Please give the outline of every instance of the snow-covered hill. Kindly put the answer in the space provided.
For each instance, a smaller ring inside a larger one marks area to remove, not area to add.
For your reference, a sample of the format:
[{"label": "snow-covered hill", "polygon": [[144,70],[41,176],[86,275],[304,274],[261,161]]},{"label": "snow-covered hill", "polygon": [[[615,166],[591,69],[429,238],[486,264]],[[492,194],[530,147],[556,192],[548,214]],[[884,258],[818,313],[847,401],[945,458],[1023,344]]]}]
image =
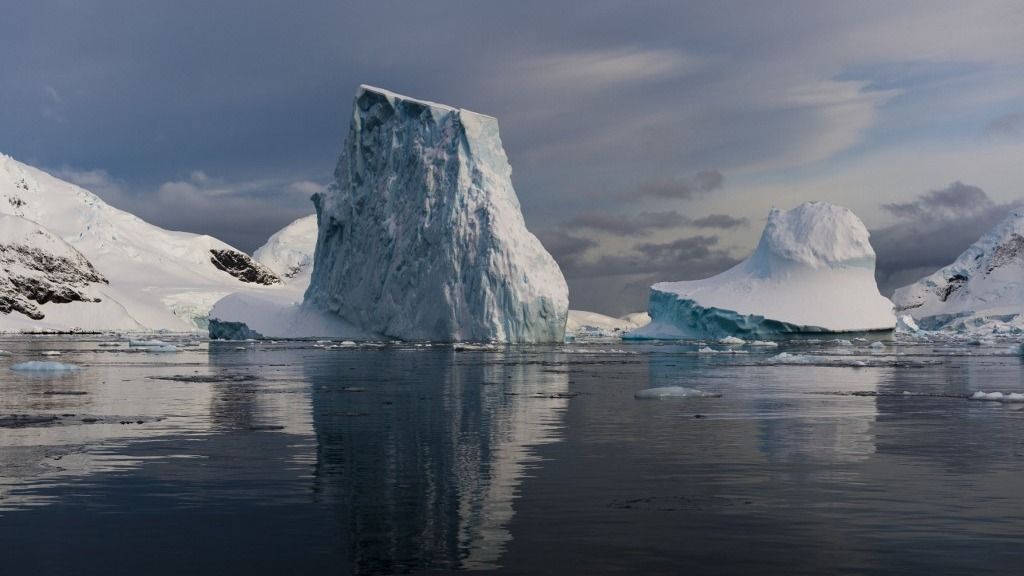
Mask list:
[{"label": "snow-covered hill", "polygon": [[336,314],[368,332],[406,339],[541,342],[562,341],[568,310],[568,290],[560,269],[536,237],[527,230],[511,180],[511,171],[494,118],[365,86],[357,91],[348,138],[335,172],[336,180],[326,192],[314,196],[320,223],[313,273],[305,303]]},{"label": "snow-covered hill", "polygon": [[255,251],[253,255],[254,259],[271,270],[285,283],[300,286],[304,291],[308,285],[313,265],[313,260],[318,231],[316,215],[312,214],[294,221],[271,236],[266,243]]},{"label": "snow-covered hill", "polygon": [[859,218],[846,208],[825,203],[808,202],[789,210],[772,209],[755,254],[726,272],[704,280],[660,283],[651,287],[649,311],[652,320],[650,324],[626,335],[633,338],[718,338],[731,335],[756,336],[783,333],[891,330],[896,324],[892,303],[879,293],[874,276],[875,254],[869,242],[869,233]]},{"label": "snow-covered hill", "polygon": [[625,332],[646,326],[650,321],[650,316],[645,312],[632,313],[622,317],[613,317],[594,312],[575,310],[570,310],[566,327],[566,339],[607,338],[620,338]]},{"label": "snow-covered hill", "polygon": [[[84,330],[129,329],[124,322],[139,330],[193,331],[204,329],[208,310],[222,296],[236,291],[273,290],[281,282],[274,274],[238,250],[210,236],[164,230],[107,204],[91,192],[0,154],[0,212],[31,220],[66,242],[86,258],[108,283],[97,288],[100,300],[108,304],[88,313],[62,318],[64,312],[55,308],[46,314],[47,323],[25,322],[28,317],[18,312],[0,315],[0,331],[40,328],[67,330],[78,328]],[[114,304],[121,311],[117,320],[100,310]],[[82,302],[77,308],[88,306]]]},{"label": "snow-covered hill", "polygon": [[950,328],[968,329],[989,324],[1006,323],[1024,328],[1024,209],[1016,209],[1003,221],[972,245],[951,264],[909,286],[898,289],[892,299],[900,312],[910,314],[923,329]]}]

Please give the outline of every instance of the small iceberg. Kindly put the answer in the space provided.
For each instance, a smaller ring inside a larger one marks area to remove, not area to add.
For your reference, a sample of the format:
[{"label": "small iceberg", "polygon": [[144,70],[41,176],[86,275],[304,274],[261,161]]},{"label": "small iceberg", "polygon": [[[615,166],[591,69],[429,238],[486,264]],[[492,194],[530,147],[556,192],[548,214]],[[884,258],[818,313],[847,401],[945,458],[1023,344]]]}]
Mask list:
[{"label": "small iceberg", "polygon": [[971,400],[990,401],[1006,403],[1024,403],[1024,394],[1018,393],[1012,393],[993,392],[987,393],[983,391],[977,391],[968,398]]},{"label": "small iceberg", "polygon": [[52,361],[29,361],[12,365],[10,369],[15,371],[24,372],[62,372],[71,371],[79,369],[77,365]]},{"label": "small iceberg", "polygon": [[41,352],[42,357],[43,356],[60,356],[62,352],[58,351],[50,350],[51,351],[47,351]]},{"label": "small iceberg", "polygon": [[719,344],[730,346],[743,346],[746,342],[745,340],[734,336],[728,336],[718,340]]},{"label": "small iceberg", "polygon": [[658,387],[642,390],[635,393],[634,398],[639,399],[683,398],[690,398],[694,397],[701,398],[714,398],[721,397],[721,394],[702,391],[697,389],[678,386],[669,386],[665,387]]}]

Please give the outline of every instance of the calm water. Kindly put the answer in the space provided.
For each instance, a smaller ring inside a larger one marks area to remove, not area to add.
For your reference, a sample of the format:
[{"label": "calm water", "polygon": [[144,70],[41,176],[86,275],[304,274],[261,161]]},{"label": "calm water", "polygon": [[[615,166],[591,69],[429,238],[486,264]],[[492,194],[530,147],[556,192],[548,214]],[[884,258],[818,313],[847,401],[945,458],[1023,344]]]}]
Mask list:
[{"label": "calm water", "polygon": [[[881,352],[808,341],[732,355],[696,354],[697,346],[604,344],[462,352],[447,347],[399,346],[323,349],[308,343],[201,343],[175,354],[137,353],[84,338],[6,338],[0,347],[14,354],[0,357],[0,564],[5,574],[376,574],[469,571],[521,574],[681,573],[718,574],[1003,574],[1020,573],[1024,560],[1024,406],[966,400],[973,390],[1024,392],[1024,359],[1005,345],[953,348],[936,344],[890,346]],[[637,390],[674,384],[722,394],[717,398],[634,400]],[[8,370],[14,362],[49,359],[78,364],[82,369],[66,375],[35,375]],[[808,354],[815,365],[768,365],[780,351]],[[861,360],[865,367],[820,365]],[[61,357],[43,358],[44,349],[62,351]]]}]

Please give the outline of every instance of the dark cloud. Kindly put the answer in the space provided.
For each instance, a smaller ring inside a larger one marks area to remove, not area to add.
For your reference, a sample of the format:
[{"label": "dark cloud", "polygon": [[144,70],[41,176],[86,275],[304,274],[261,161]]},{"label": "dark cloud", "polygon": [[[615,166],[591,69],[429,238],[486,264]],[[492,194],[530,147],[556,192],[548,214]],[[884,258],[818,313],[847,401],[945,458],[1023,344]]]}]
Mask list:
[{"label": "dark cloud", "polygon": [[658,230],[676,228],[689,222],[686,217],[675,211],[665,212],[643,212],[634,216],[613,214],[606,212],[589,212],[578,215],[564,222],[565,226],[571,229],[584,229],[624,236],[647,236]]},{"label": "dark cloud", "polygon": [[1018,141],[1024,139],[1024,115],[1017,113],[1009,113],[998,117],[994,119],[986,125],[983,134],[987,139],[998,141]]},{"label": "dark cloud", "polygon": [[996,204],[981,188],[956,181],[946,188],[921,194],[912,202],[882,205],[885,209],[899,218],[898,223],[871,232],[871,242],[877,254],[876,275],[880,290],[887,295],[896,289],[953,262],[964,250],[1008,216],[1014,204]]},{"label": "dark cloud", "polygon": [[636,193],[630,193],[629,197],[634,197],[638,194],[642,196],[665,199],[689,199],[700,193],[709,193],[721,188],[724,183],[724,175],[717,170],[704,170],[696,173],[693,177],[685,179],[674,178],[651,181],[641,185]]},{"label": "dark cloud", "polygon": [[710,214],[710,215],[690,221],[690,225],[695,227],[704,228],[730,229],[749,226],[749,219],[744,217],[735,217],[724,214]]}]

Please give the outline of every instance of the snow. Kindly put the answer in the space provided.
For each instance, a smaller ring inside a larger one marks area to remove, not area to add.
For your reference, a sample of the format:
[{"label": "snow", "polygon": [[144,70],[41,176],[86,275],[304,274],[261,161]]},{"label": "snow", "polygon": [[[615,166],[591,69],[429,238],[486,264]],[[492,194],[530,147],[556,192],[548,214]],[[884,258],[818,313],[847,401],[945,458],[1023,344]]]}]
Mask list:
[{"label": "snow", "polygon": [[617,318],[593,312],[574,310],[569,310],[568,319],[566,326],[566,337],[572,339],[603,338],[620,338],[623,333],[646,325],[651,320],[646,313],[633,313]]},{"label": "snow", "polygon": [[240,340],[249,338],[268,339],[320,338],[337,338],[366,339],[375,336],[354,327],[335,315],[306,306],[286,293],[274,296],[238,293],[227,296],[216,303],[210,312],[210,337],[216,339]]},{"label": "snow", "polygon": [[285,283],[299,285],[304,291],[308,285],[312,271],[318,229],[316,215],[312,214],[294,221],[271,236],[266,243],[255,251],[253,255],[254,259],[276,273]]},{"label": "snow", "polygon": [[527,230],[511,180],[511,171],[494,118],[365,86],[356,93],[349,135],[335,172],[336,180],[325,192],[313,195],[319,221],[313,273],[304,304],[335,314],[367,332],[408,340],[534,342],[562,342],[568,313],[568,289],[559,267],[534,235]]},{"label": "snow", "polygon": [[1010,333],[1024,333],[1024,209],[1017,208],[1000,223],[971,246],[951,264],[909,286],[898,289],[892,297],[898,310],[911,316],[921,329],[953,331],[975,334]]},{"label": "snow", "polygon": [[750,257],[726,272],[704,280],[658,283],[651,287],[649,310],[652,320],[648,326],[628,333],[626,338],[657,339],[744,337],[803,332],[850,332],[892,330],[896,324],[892,303],[879,293],[874,276],[875,254],[869,242],[869,233],[859,218],[846,208],[819,202],[808,202],[789,210],[772,209],[756,250]]},{"label": "snow", "polygon": [[702,398],[713,398],[720,397],[721,394],[705,392],[697,389],[677,386],[665,386],[646,389],[636,392],[634,396],[637,399],[687,398],[695,397]]},{"label": "snow", "polygon": [[[227,294],[240,291],[273,293],[290,290],[282,285],[266,286],[248,283],[217,267],[212,260],[214,250],[247,267],[253,261],[233,247],[210,236],[165,230],[109,205],[91,192],[0,154],[0,213],[8,215],[0,229],[0,237],[8,237],[12,216],[29,221],[68,245],[84,258],[106,282],[94,282],[87,287],[87,295],[97,301],[49,302],[38,307],[44,318],[35,319],[21,313],[0,314],[0,331],[49,330],[115,330],[125,332],[150,332],[158,330],[181,332],[201,332],[205,327],[208,310],[215,301]],[[45,248],[53,246],[41,236],[36,247]],[[56,253],[67,254],[66,249],[60,248]]]},{"label": "snow", "polygon": [[65,372],[80,369],[77,365],[52,361],[30,361],[15,364],[9,367],[11,370],[23,372]]},{"label": "snow", "polygon": [[40,353],[40,355],[45,356],[59,356],[63,354],[59,351],[54,351],[50,350],[52,351],[44,351]]}]

